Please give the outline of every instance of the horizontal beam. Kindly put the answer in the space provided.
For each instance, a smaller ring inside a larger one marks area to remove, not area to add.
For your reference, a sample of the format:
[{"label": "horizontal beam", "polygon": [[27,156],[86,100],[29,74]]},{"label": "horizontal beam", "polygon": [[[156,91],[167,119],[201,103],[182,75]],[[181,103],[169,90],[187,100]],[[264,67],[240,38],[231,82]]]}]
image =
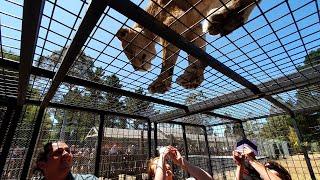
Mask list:
[{"label": "horizontal beam", "polygon": [[209,111],[210,112],[206,112],[202,113],[204,114],[215,117],[219,118],[233,121],[238,122],[243,122],[241,121],[243,120],[239,119],[236,118],[223,115]]},{"label": "horizontal beam", "polygon": [[256,86],[262,91],[265,96],[258,96],[254,94],[248,89],[243,89],[232,92],[221,96],[215,97],[205,101],[201,102],[188,106],[189,112],[187,113],[183,111],[179,110],[175,110],[160,114],[154,116],[150,118],[152,122],[156,122],[169,121],[174,119],[183,117],[199,113],[202,113],[214,110],[220,108],[245,102],[250,101],[264,97],[266,97],[285,92],[309,86],[319,84],[320,82],[320,65],[318,65],[313,67],[307,68],[295,73],[266,82]]}]

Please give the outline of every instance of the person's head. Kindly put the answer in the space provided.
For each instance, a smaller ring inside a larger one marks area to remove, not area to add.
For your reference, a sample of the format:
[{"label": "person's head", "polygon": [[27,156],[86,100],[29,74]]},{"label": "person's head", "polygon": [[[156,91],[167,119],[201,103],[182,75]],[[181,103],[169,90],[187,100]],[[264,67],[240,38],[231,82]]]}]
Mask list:
[{"label": "person's head", "polygon": [[[147,164],[147,168],[148,176],[152,178],[152,179],[154,178],[157,166],[157,163],[159,159],[159,157],[155,157],[157,158],[153,158],[149,160]],[[165,166],[166,170],[165,170],[166,172],[165,177],[166,175],[166,180],[173,180],[173,173],[172,169],[170,165],[166,163]]]},{"label": "person's head", "polygon": [[268,161],[270,162],[265,163],[265,167],[266,167],[273,173],[279,177],[283,180],[291,180],[291,176],[287,170],[282,166],[278,163],[273,161]]},{"label": "person's head", "polygon": [[52,177],[59,178],[63,178],[67,176],[71,170],[73,157],[68,146],[65,142],[59,141],[57,142],[50,142],[44,145],[43,149],[39,154],[37,158],[35,170],[40,170],[44,176],[44,177],[48,178]]}]

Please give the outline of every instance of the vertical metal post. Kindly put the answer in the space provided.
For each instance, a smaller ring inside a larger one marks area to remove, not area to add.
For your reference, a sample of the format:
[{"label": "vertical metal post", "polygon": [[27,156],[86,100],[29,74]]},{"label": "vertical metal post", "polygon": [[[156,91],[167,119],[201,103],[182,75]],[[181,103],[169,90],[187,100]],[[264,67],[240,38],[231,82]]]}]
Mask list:
[{"label": "vertical metal post", "polygon": [[240,122],[240,126],[242,134],[242,138],[245,139],[247,139],[247,137],[243,127],[243,122]]},{"label": "vertical metal post", "polygon": [[34,129],[32,133],[32,135],[29,146],[24,163],[20,179],[27,179],[28,174],[31,162],[32,162],[32,158],[34,151],[35,147],[37,143],[38,137],[39,139],[40,130],[42,123],[45,110],[45,108],[40,108],[38,112],[34,127]]},{"label": "vertical metal post", "polygon": [[154,123],[154,154],[155,156],[159,156],[157,149],[158,145],[157,129],[157,123]]},{"label": "vertical metal post", "polygon": [[316,180],[316,178],[311,164],[310,159],[308,155],[307,151],[303,145],[302,146],[303,139],[301,133],[299,129],[296,121],[296,117],[293,115],[291,115],[292,123],[293,125],[298,138],[298,144],[301,149],[302,149],[305,160],[312,180]]},{"label": "vertical metal post", "polygon": [[0,148],[2,147],[4,139],[3,139],[5,136],[7,132],[7,129],[9,125],[10,120],[11,121],[13,113],[13,107],[11,106],[7,106],[6,114],[5,115],[3,120],[2,121],[0,128]]},{"label": "vertical metal post", "polygon": [[147,122],[148,128],[147,134],[148,144],[148,159],[150,159],[152,155],[151,150],[151,130],[152,132],[151,122],[149,118]]},{"label": "vertical metal post", "polygon": [[[184,147],[185,153],[185,157],[187,161],[189,160],[189,156],[188,145],[187,141],[186,132],[185,124],[180,125],[182,126],[183,135]],[[187,171],[186,176],[189,177],[190,177],[190,175]]]},{"label": "vertical metal post", "polygon": [[2,177],[2,176],[6,161],[6,159],[9,153],[11,145],[13,141],[14,134],[16,130],[17,125],[20,119],[20,117],[22,113],[23,106],[21,105],[16,105],[14,112],[14,114],[11,122],[9,126],[8,131],[3,144],[5,144],[5,146],[3,146],[2,151],[0,157],[0,177]]},{"label": "vertical metal post", "polygon": [[104,135],[104,126],[105,116],[102,112],[100,115],[99,129],[98,132],[98,140],[96,150],[95,167],[95,176],[99,177],[100,164],[101,158],[101,150],[102,142]]},{"label": "vertical metal post", "polygon": [[203,128],[205,138],[205,142],[208,154],[208,158],[209,158],[208,162],[209,172],[212,177],[213,175],[211,160],[211,157],[209,144],[208,139],[207,130],[205,126],[201,127]]},{"label": "vertical metal post", "polygon": [[184,124],[182,125],[183,137],[184,144],[185,156],[186,160],[189,160],[188,156],[189,157],[188,147],[186,134],[185,125]]}]

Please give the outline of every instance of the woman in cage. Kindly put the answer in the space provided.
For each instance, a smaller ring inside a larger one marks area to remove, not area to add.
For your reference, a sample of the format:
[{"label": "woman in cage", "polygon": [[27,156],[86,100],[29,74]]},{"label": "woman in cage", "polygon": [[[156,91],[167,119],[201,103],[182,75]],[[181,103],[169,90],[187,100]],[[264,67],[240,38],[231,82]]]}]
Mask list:
[{"label": "woman in cage", "polygon": [[57,142],[50,142],[44,145],[43,149],[39,154],[37,158],[36,163],[34,170],[34,172],[40,172],[43,177],[42,179],[49,180],[53,179],[54,180],[68,180],[91,179],[99,179],[93,175],[89,174],[82,175],[78,174],[72,174],[71,171],[73,160],[73,156],[68,146],[65,142],[59,141]]},{"label": "woman in cage", "polygon": [[175,148],[171,146],[167,146],[161,153],[160,151],[160,156],[149,160],[148,163],[148,176],[155,180],[172,180],[174,176],[173,173],[171,166],[166,162],[171,159],[173,162],[175,164],[191,175],[193,177],[196,179],[201,180],[211,180],[213,179],[211,175],[202,169],[191,164],[181,156],[180,152]]},{"label": "woman in cage", "polygon": [[256,156],[254,152],[249,148],[245,147],[242,152],[237,151],[233,151],[233,158],[237,166],[236,175],[236,180],[253,180],[257,179],[270,180],[291,180],[291,176],[287,170],[282,166],[278,163],[273,161],[270,161],[264,164],[263,164],[256,160]]}]

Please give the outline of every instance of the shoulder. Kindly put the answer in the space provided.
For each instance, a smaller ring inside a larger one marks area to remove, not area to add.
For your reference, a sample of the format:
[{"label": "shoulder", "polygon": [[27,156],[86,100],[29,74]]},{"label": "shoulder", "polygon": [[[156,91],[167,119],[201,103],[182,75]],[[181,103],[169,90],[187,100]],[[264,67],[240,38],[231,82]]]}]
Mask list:
[{"label": "shoulder", "polygon": [[89,174],[72,174],[74,180],[93,180],[91,179],[95,180],[99,180],[98,179],[95,175]]}]

